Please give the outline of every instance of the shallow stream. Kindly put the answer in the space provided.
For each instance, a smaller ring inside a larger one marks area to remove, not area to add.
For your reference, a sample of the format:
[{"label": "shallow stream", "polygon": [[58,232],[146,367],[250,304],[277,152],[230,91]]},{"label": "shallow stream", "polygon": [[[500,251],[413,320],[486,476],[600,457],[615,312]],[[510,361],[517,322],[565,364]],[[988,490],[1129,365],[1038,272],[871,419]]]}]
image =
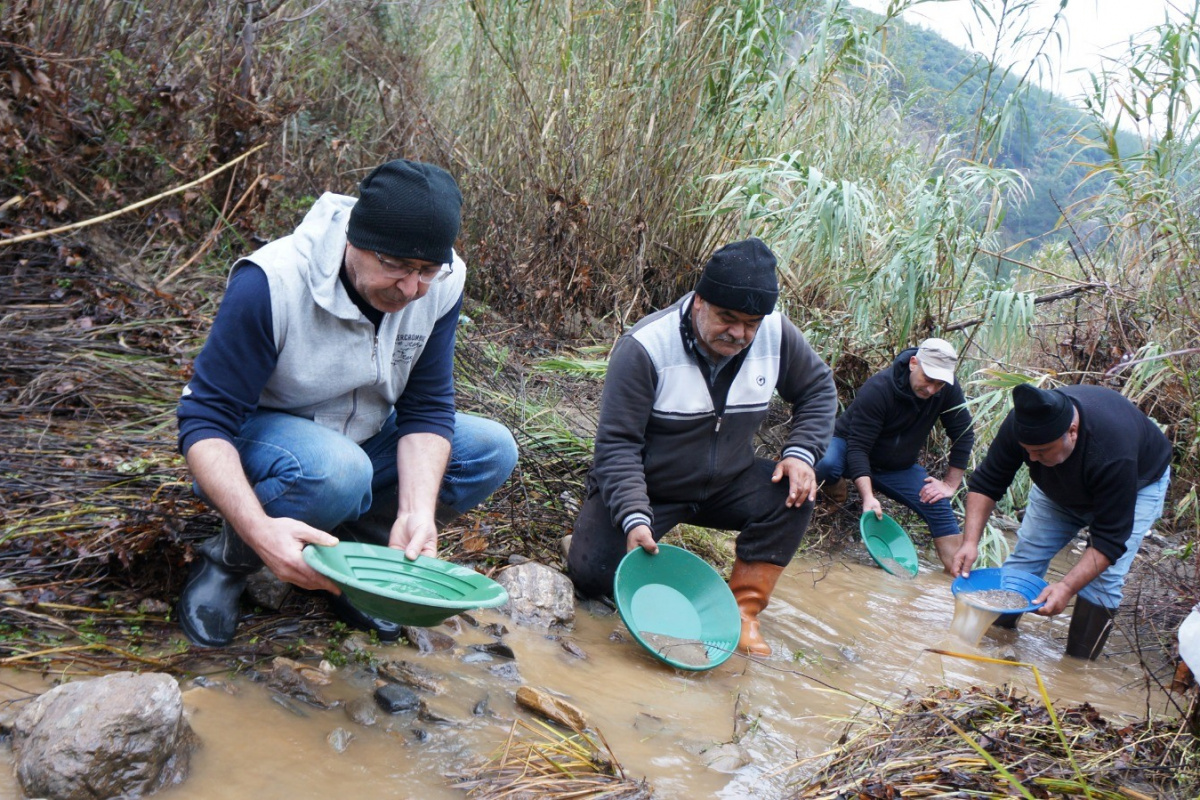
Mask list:
[{"label": "shallow stream", "polygon": [[[480,629],[464,626],[452,651],[422,656],[405,645],[379,648],[381,656],[412,661],[444,677],[447,692],[424,696],[431,711],[452,719],[450,723],[423,722],[411,714],[385,715],[371,728],[352,722],[342,708],[319,710],[294,702],[282,706],[263,685],[238,678],[202,688],[187,680],[183,686],[192,726],[202,740],[189,781],[157,795],[165,800],[244,800],[248,798],[463,798],[447,778],[503,745],[514,717],[533,718],[512,699],[522,682],[558,693],[581,709],[602,734],[630,776],[648,779],[656,798],[776,798],[839,738],[850,718],[875,714],[869,701],[900,703],[909,691],[924,697],[932,686],[1014,683],[1027,694],[1037,694],[1031,669],[928,653],[928,647],[1036,664],[1055,703],[1090,702],[1106,715],[1146,716],[1148,707],[1162,712],[1163,698],[1149,693],[1121,632],[1112,635],[1107,652],[1118,654],[1091,664],[1062,656],[1069,615],[1048,619],[1026,614],[1017,632],[992,630],[975,646],[949,634],[954,608],[949,578],[925,562],[916,578],[904,581],[866,563],[797,561],[786,570],[762,622],[775,654],[760,664],[735,656],[711,672],[679,672],[656,661],[633,641],[617,616],[580,615],[573,631],[563,636],[587,654],[586,660],[570,654],[561,641],[483,611],[476,615],[481,623],[501,622],[511,631],[502,639],[515,651],[520,684],[491,673],[502,661],[464,663],[466,645],[495,641]],[[324,691],[328,698],[350,700],[371,693],[370,677],[347,666]],[[7,749],[0,772],[0,797],[20,797]],[[9,672],[0,681],[40,691],[49,685],[28,674]],[[354,734],[343,753],[327,741],[336,727]],[[783,768],[807,758],[808,762],[788,774]],[[17,696],[0,685],[0,698]],[[737,737],[741,747],[720,747]]]}]

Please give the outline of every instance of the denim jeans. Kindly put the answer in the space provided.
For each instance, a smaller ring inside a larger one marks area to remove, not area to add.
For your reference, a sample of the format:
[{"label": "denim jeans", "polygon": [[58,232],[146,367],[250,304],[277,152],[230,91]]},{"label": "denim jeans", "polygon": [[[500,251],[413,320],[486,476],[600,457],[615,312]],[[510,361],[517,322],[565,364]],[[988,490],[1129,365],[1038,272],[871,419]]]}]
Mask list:
[{"label": "denim jeans", "polygon": [[[949,499],[943,499],[931,504],[923,502],[919,496],[928,473],[921,465],[915,464],[906,470],[883,472],[871,472],[870,477],[874,490],[904,505],[919,515],[928,525],[931,536],[935,538],[960,534],[960,528]],[[823,482],[834,482],[843,477],[846,464],[847,441],[843,438],[833,437],[825,454],[815,467],[817,480]]]},{"label": "denim jeans", "polygon": [[[328,532],[343,522],[357,519],[371,507],[374,497],[381,492],[395,492],[398,479],[396,448],[399,437],[393,414],[378,434],[361,444],[307,419],[286,413],[260,410],[250,415],[235,442],[244,470],[268,516],[293,518]],[[517,446],[511,434],[503,425],[485,418],[456,412],[451,454],[437,500],[461,514],[482,502],[509,477],[517,461]],[[435,465],[417,464],[416,469],[433,469]]]},{"label": "denim jeans", "polygon": [[[1031,490],[1015,549],[1003,565],[1043,577],[1053,557],[1073,540],[1080,530],[1092,523],[1092,515],[1080,515],[1057,504],[1035,486]],[[1138,491],[1135,506],[1133,528],[1122,556],[1080,591],[1079,595],[1094,604],[1110,609],[1118,608],[1123,597],[1123,586],[1133,560],[1145,535],[1162,514],[1171,472],[1169,466],[1160,479]]]}]

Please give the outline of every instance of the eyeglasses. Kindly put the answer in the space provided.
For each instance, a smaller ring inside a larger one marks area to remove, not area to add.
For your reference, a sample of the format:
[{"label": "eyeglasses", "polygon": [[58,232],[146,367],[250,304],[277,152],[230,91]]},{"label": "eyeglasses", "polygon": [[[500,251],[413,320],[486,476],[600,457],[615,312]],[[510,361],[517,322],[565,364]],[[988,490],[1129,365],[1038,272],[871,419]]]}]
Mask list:
[{"label": "eyeglasses", "polygon": [[434,264],[422,267],[410,267],[387,258],[377,251],[373,251],[377,259],[383,267],[389,271],[396,280],[405,280],[416,272],[420,283],[429,284],[442,281],[452,274],[453,268],[452,264]]}]

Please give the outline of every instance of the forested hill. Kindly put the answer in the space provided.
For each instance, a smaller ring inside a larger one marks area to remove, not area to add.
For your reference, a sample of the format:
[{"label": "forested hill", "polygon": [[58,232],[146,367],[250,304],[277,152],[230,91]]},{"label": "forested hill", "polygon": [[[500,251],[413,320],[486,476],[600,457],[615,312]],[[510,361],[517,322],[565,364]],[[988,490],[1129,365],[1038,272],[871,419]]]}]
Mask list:
[{"label": "forested hill", "polygon": [[[1055,203],[1065,208],[1074,199],[1094,193],[1101,178],[1087,179],[1092,165],[1105,163],[1106,157],[1102,151],[1082,145],[1077,134],[1082,132],[1089,139],[1097,135],[1088,114],[1063,98],[1031,85],[1019,87],[1020,71],[989,73],[986,59],[955,46],[931,30],[894,20],[884,52],[896,70],[894,90],[917,128],[929,127],[936,131],[962,131],[962,151],[969,152],[980,115],[994,114],[1016,98],[1016,109],[1002,138],[995,165],[1019,169],[1029,182],[1032,191],[1025,203],[1010,213],[1003,224],[1009,244],[1033,238],[1035,246],[1059,235],[1043,236],[1055,228],[1061,214]],[[1119,131],[1117,139],[1121,154],[1127,155],[1141,149],[1136,135]]]}]

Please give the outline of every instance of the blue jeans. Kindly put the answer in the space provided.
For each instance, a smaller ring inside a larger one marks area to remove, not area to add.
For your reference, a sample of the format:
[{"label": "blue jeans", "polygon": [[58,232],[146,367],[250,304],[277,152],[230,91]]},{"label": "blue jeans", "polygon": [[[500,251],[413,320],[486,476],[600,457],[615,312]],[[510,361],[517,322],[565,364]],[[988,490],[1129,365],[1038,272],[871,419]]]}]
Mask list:
[{"label": "blue jeans", "polygon": [[[399,437],[393,414],[378,434],[361,444],[307,419],[286,413],[259,410],[248,418],[235,442],[245,473],[267,515],[294,518],[328,532],[343,522],[355,520],[368,511],[377,495],[394,497],[398,479],[396,450]],[[451,453],[437,501],[462,514],[482,502],[509,477],[517,462],[516,442],[503,424],[484,418],[456,412]],[[418,469],[435,468],[420,463]]]},{"label": "blue jeans", "polygon": [[[1031,491],[1015,549],[1002,566],[1019,569],[1040,577],[1044,576],[1053,557],[1073,540],[1080,530],[1092,523],[1092,515],[1080,515],[1061,506],[1046,496],[1038,487],[1034,486]],[[1123,597],[1123,586],[1133,560],[1146,533],[1161,516],[1170,476],[1169,466],[1160,479],[1138,491],[1135,506],[1133,527],[1123,555],[1080,591],[1079,595],[1094,604],[1110,609],[1118,608]]]},{"label": "blue jeans", "polygon": [[[936,538],[960,534],[960,528],[949,499],[943,499],[931,504],[921,501],[919,494],[929,473],[921,466],[915,463],[911,468],[899,471],[879,472],[873,471],[870,475],[873,489],[911,509],[923,519],[929,528],[932,537]],[[833,437],[829,447],[822,459],[815,466],[817,480],[823,482],[835,482],[843,477],[846,465],[847,442],[843,438]]]}]

